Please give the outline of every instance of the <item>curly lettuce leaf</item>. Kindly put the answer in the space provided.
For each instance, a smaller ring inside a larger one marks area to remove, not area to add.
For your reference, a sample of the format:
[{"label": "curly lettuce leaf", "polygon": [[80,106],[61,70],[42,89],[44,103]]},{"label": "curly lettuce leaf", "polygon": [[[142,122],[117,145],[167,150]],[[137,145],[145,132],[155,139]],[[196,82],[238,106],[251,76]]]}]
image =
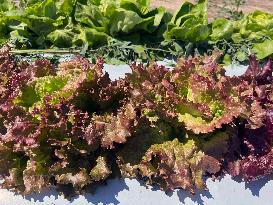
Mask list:
[{"label": "curly lettuce leaf", "polygon": [[122,176],[127,177],[136,177],[137,175],[139,166],[142,159],[145,154],[150,147],[155,144],[159,144],[169,140],[171,135],[174,134],[171,126],[167,123],[159,123],[154,127],[149,126],[149,122],[145,121],[141,121],[134,130],[136,130],[131,137],[117,152],[117,162],[121,171]]},{"label": "curly lettuce leaf", "polygon": [[184,144],[175,139],[175,140],[166,142],[162,144],[153,145],[147,152],[141,163],[140,167],[140,171],[141,175],[149,178],[152,182],[156,182],[160,184],[163,188],[168,189],[172,189],[181,188],[186,189],[194,193],[195,188],[201,189],[205,187],[204,183],[202,178],[205,172],[209,173],[214,174],[220,171],[220,166],[218,161],[211,157],[204,155],[198,148],[193,140],[189,140]]},{"label": "curly lettuce leaf", "polygon": [[61,188],[60,192],[69,191],[79,194],[83,192],[87,187],[105,180],[112,174],[112,166],[107,157],[113,155],[112,150],[118,144],[125,143],[132,134],[137,119],[134,108],[127,100],[126,86],[124,80],[111,81],[108,75],[102,72],[102,61],[98,60],[97,64],[93,65],[86,59],[78,57],[73,60],[54,66],[45,60],[38,60],[33,63],[19,62],[13,59],[9,53],[9,49],[2,49],[0,54],[0,72],[5,80],[1,81],[0,110],[0,161],[8,160],[0,170],[0,176],[4,178],[3,187],[24,194],[29,194],[42,191],[44,187],[55,185]]},{"label": "curly lettuce leaf", "polygon": [[[133,74],[127,76],[131,85],[131,92],[134,97],[135,104],[142,106],[142,113],[150,119],[166,119],[174,121],[179,124],[184,125],[186,129],[192,131],[196,134],[213,132],[215,130],[223,127],[223,125],[231,123],[235,118],[239,117],[244,110],[242,95],[243,91],[249,89],[243,82],[241,79],[236,79],[238,84],[234,84],[232,80],[228,77],[224,76],[224,71],[222,67],[218,65],[216,61],[220,54],[216,52],[212,56],[200,57],[196,57],[188,59],[180,59],[176,67],[171,71],[155,64],[147,67],[132,65]],[[147,108],[153,111],[147,113]]]},{"label": "curly lettuce leaf", "polygon": [[264,125],[257,129],[244,129],[242,132],[241,146],[243,150],[241,158],[235,161],[229,163],[229,173],[233,176],[241,175],[246,181],[253,181],[263,177],[272,173],[273,173],[273,151],[272,153],[273,137],[272,128],[273,126],[272,109],[268,109],[264,121]]}]

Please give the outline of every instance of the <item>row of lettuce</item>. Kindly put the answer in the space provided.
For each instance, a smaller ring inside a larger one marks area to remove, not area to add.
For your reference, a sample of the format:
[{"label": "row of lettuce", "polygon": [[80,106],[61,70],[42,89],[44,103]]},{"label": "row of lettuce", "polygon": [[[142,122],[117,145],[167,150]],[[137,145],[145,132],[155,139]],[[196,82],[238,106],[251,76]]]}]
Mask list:
[{"label": "row of lettuce", "polygon": [[208,21],[207,0],[200,0],[196,5],[185,1],[178,10],[173,15],[162,7],[151,9],[149,0],[55,0],[23,0],[19,1],[15,4],[10,0],[1,0],[0,11],[0,42],[3,43],[8,41],[16,47],[21,49],[34,48],[77,48],[81,47],[98,48],[102,46],[110,46],[119,41],[123,43],[129,42],[137,56],[143,58],[147,57],[147,52],[150,52],[149,48],[161,48],[153,50],[161,53],[165,57],[169,54],[176,55],[180,53],[192,54],[197,51],[201,53],[210,51],[215,47],[222,49],[226,54],[225,59],[226,63],[232,60],[245,61],[250,53],[255,53],[260,60],[272,55],[273,51],[273,15],[259,11],[244,15],[240,20],[231,20],[223,18],[218,18],[209,23]]},{"label": "row of lettuce", "polygon": [[108,74],[103,72],[103,61],[99,58],[96,64],[91,64],[87,59],[80,57],[55,65],[44,59],[31,63],[15,60],[7,48],[2,48],[0,55],[0,174],[3,180],[2,187],[24,194],[42,191],[46,187],[54,186],[67,197],[90,191],[110,177],[121,176],[142,179],[149,185],[158,184],[163,190],[185,189],[193,193],[198,189],[205,188],[204,176],[211,177],[218,177],[226,173],[236,176],[240,175],[248,182],[273,173],[273,108],[272,75],[273,67],[271,59],[261,68],[255,57],[251,55],[247,72],[241,77],[227,77],[222,66],[217,63],[220,53],[215,51],[212,56],[202,56],[179,60],[173,70],[154,64],[149,65],[131,64],[132,73],[122,79],[111,81]]}]

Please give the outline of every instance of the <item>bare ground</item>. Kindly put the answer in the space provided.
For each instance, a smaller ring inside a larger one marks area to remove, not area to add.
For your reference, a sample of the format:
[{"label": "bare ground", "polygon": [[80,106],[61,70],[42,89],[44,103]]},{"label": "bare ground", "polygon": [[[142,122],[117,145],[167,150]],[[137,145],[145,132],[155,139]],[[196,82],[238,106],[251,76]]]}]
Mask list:
[{"label": "bare ground", "polygon": [[[258,9],[266,12],[273,13],[273,0],[247,0],[247,3],[243,6],[242,7],[242,11],[246,13],[252,12]],[[152,4],[152,6],[163,6],[169,10],[170,11],[174,11],[178,9],[179,9],[180,5],[186,0],[151,0]],[[221,11],[217,6],[221,7],[222,4],[223,6],[223,0],[209,0],[209,14],[211,18],[213,18],[219,15],[220,10]],[[195,1],[193,0],[187,0],[193,2]]]}]

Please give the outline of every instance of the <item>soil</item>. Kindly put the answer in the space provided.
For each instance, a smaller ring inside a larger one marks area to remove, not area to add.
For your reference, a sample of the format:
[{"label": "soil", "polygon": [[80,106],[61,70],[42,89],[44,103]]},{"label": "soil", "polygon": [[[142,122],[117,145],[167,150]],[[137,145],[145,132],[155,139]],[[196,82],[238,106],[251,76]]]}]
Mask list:
[{"label": "soil", "polygon": [[[256,10],[261,10],[266,12],[273,13],[273,0],[245,0],[248,2],[243,6],[241,7],[242,11],[246,13],[252,12]],[[184,1],[185,0],[151,0],[152,4],[152,6],[163,6],[168,9],[168,10],[173,12],[173,11],[177,10]],[[221,15],[220,12],[221,12],[221,8],[217,8],[217,6],[221,7],[223,4],[223,0],[209,0],[209,12],[210,18],[214,18]],[[194,0],[193,0],[189,0],[187,1],[194,2]]]}]

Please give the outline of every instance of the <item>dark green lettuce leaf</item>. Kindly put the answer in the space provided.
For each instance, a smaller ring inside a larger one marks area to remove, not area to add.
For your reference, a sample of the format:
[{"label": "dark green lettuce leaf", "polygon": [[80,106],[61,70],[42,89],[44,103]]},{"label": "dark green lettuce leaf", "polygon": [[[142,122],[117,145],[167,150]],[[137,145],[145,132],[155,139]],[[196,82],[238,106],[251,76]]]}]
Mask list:
[{"label": "dark green lettuce leaf", "polygon": [[199,0],[197,5],[187,2],[185,2],[177,12],[173,16],[171,21],[168,25],[167,31],[164,34],[165,39],[174,39],[181,40],[188,43],[189,42],[193,42],[193,43],[207,40],[207,39],[210,34],[210,29],[208,25],[207,2],[206,0]]},{"label": "dark green lettuce leaf", "polygon": [[56,30],[47,35],[47,39],[54,45],[60,48],[65,48],[74,46],[73,45],[73,41],[74,43],[75,34],[76,36],[78,35],[71,30],[67,29],[68,30]]}]

